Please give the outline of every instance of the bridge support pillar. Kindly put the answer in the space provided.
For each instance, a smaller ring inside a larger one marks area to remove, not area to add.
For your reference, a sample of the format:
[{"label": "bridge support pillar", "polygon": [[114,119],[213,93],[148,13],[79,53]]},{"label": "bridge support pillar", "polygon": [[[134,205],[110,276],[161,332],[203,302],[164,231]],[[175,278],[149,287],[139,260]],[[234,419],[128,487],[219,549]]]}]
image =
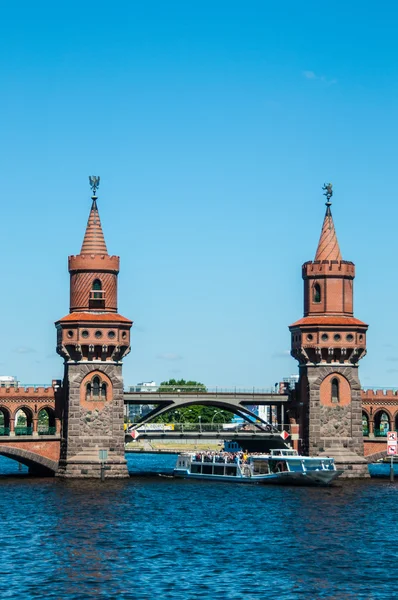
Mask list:
[{"label": "bridge support pillar", "polygon": [[105,478],[125,478],[129,476],[125,456],[123,418],[123,384],[121,364],[97,364],[88,363],[66,364],[64,381],[65,405],[63,428],[64,442],[61,446],[61,454],[57,476],[69,478],[101,478],[101,465],[100,450],[106,450]]}]

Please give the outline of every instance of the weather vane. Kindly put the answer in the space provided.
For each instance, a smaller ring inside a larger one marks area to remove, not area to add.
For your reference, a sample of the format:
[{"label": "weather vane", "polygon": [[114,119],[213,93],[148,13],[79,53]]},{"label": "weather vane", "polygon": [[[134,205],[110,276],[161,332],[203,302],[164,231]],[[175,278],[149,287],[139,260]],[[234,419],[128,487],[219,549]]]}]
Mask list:
[{"label": "weather vane", "polygon": [[98,176],[89,176],[89,183],[92,190],[94,196],[96,196],[96,192],[99,186],[100,182],[100,177]]},{"label": "weather vane", "polygon": [[324,190],[324,197],[325,195],[327,199],[327,203],[330,203],[330,200],[333,194],[332,185],[333,184],[329,183],[324,185],[322,189]]}]

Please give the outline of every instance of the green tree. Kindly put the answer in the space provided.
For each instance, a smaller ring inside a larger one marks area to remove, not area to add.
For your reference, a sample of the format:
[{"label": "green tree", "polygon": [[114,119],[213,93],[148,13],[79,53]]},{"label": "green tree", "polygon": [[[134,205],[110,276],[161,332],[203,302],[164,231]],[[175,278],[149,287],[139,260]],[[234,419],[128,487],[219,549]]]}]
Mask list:
[{"label": "green tree", "polygon": [[[235,415],[227,410],[209,406],[192,404],[191,405],[175,409],[161,415],[155,419],[156,422],[169,423],[197,423],[200,421],[203,423],[229,423]],[[180,379],[180,380],[171,379],[160,383],[159,392],[176,392],[181,391],[188,392],[201,392],[206,393],[207,389],[204,384],[196,381]]]},{"label": "green tree", "polygon": [[176,392],[180,391],[193,392],[205,392],[208,390],[204,384],[195,381],[180,379],[181,380],[170,379],[171,380],[161,382],[159,389],[160,392]]}]

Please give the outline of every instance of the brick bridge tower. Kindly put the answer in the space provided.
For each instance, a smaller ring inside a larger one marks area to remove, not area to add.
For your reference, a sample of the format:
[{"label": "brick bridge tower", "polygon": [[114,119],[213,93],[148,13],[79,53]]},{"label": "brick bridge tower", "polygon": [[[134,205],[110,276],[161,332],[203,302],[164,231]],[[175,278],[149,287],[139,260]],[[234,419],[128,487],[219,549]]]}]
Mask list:
[{"label": "brick bridge tower", "polygon": [[301,269],[304,282],[304,317],[289,327],[291,334],[291,354],[299,363],[299,378],[296,402],[296,413],[299,424],[303,452],[313,455],[333,455],[337,463],[346,468],[346,474],[354,476],[364,476],[367,468],[363,458],[362,415],[361,388],[358,373],[358,362],[366,353],[366,334],[368,326],[353,316],[353,282],[355,275],[355,264],[342,259],[331,211],[332,185],[324,186],[327,207],[320,238],[314,261],[306,262]]},{"label": "brick bridge tower", "polygon": [[106,478],[128,477],[124,448],[122,359],[130,350],[130,329],[133,322],[117,313],[117,278],[119,271],[119,257],[108,254],[98,211],[96,191],[99,184],[99,177],[90,177],[90,183],[93,191],[91,208],[80,254],[69,257],[70,289],[70,313],[55,323],[57,330],[57,351],[64,359],[64,398],[63,437],[58,475],[66,477],[100,477],[99,449],[108,451]]}]

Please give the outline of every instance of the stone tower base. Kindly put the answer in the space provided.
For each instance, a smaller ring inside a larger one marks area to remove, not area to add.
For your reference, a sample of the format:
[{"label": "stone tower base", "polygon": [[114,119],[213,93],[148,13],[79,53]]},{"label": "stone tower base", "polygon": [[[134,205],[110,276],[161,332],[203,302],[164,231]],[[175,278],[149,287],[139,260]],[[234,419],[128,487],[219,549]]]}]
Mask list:
[{"label": "stone tower base", "polygon": [[[64,478],[83,478],[100,479],[102,464],[98,456],[98,451],[85,451],[65,460],[60,459],[58,471],[56,476]],[[104,466],[103,474],[105,479],[111,479],[129,478],[126,459],[114,455],[110,452]]]},{"label": "stone tower base", "polygon": [[340,478],[346,478],[370,478],[368,467],[368,464],[365,458],[359,456],[348,449],[340,446],[332,447],[326,452],[321,452],[318,456],[333,457],[335,461],[336,469],[344,471]]}]

